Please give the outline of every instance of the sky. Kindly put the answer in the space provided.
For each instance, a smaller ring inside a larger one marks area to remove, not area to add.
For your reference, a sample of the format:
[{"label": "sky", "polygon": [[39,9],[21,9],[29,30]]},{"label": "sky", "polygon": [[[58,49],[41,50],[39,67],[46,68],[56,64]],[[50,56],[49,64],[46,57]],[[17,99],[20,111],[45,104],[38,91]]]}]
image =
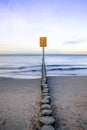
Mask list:
[{"label": "sky", "polygon": [[46,53],[56,54],[63,53],[87,53],[87,0],[0,0],[0,53],[29,53],[33,54],[36,53],[38,54],[42,52],[42,48],[39,45],[39,38],[42,37],[47,37],[47,46],[45,49]]}]

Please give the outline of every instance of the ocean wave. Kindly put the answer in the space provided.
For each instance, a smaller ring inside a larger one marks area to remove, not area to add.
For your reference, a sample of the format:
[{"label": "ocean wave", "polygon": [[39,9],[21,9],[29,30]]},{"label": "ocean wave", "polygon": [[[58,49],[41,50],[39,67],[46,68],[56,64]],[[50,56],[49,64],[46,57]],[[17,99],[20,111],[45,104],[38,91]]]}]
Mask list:
[{"label": "ocean wave", "polygon": [[[63,70],[76,70],[87,69],[87,66],[82,66],[68,65],[46,65],[46,69],[49,71]],[[8,66],[9,67],[3,66],[5,67],[0,67],[0,70],[14,70],[12,71],[17,70],[18,70],[22,72],[24,72],[33,71],[31,72],[41,71],[41,66],[29,66],[31,67],[27,66],[16,67]]]},{"label": "ocean wave", "polygon": [[[1,65],[0,70],[23,70],[28,69],[29,70],[33,68],[41,68],[38,66],[26,66],[16,67],[12,66],[14,67],[10,66],[2,66]],[[34,71],[33,69],[32,71]]]},{"label": "ocean wave", "polygon": [[57,65],[55,64],[51,64],[53,65],[45,65],[48,67],[54,67],[65,66],[73,66],[75,65],[71,65],[65,64],[66,65],[61,64]]},{"label": "ocean wave", "polygon": [[47,67],[47,71],[59,71],[57,70],[63,71],[76,70],[87,69],[87,68],[83,68],[82,66],[82,68],[80,67],[76,68],[78,67],[71,67],[69,68],[52,68],[48,69]]},{"label": "ocean wave", "polygon": [[12,70],[19,69],[17,67],[0,67],[0,70]]},{"label": "ocean wave", "polygon": [[77,66],[84,67],[82,68],[87,67],[87,65],[77,64],[78,65],[72,64],[58,64],[60,65],[56,64],[51,64],[53,65],[46,65],[46,67],[56,67],[65,66],[66,67],[71,66],[75,66],[75,67]]}]

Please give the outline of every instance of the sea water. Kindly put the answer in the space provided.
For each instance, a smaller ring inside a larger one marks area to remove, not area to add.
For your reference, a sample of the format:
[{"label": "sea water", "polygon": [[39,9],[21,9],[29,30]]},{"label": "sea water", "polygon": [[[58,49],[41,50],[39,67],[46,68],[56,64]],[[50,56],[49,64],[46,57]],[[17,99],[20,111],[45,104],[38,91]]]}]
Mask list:
[{"label": "sea water", "polygon": [[[38,55],[22,54],[17,54],[13,55],[0,55],[0,77],[4,77],[21,78],[40,78],[41,76],[41,71],[42,59],[42,55]],[[87,55],[54,55],[50,54],[52,55],[45,55],[45,60],[47,76],[55,76],[66,75],[64,76],[71,75],[79,75],[77,76],[85,75],[83,76],[87,75]]]}]

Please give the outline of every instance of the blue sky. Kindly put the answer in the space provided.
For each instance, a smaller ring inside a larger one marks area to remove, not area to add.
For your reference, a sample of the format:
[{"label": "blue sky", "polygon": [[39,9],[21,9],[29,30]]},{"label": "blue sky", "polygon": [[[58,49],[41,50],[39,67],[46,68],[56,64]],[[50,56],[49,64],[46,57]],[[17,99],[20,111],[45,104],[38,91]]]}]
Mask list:
[{"label": "blue sky", "polygon": [[46,36],[48,41],[46,49],[47,54],[48,53],[87,53],[87,5],[87,1],[85,0],[0,0],[0,53],[41,53],[41,49],[42,50],[39,46],[39,37],[44,36]]}]

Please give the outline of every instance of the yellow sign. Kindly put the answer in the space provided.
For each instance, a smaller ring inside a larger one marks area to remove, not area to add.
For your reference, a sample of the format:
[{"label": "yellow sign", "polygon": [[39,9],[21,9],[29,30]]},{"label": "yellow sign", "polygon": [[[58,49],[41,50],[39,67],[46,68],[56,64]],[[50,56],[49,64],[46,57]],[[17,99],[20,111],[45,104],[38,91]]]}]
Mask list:
[{"label": "yellow sign", "polygon": [[40,47],[46,47],[47,45],[47,37],[40,37]]}]

